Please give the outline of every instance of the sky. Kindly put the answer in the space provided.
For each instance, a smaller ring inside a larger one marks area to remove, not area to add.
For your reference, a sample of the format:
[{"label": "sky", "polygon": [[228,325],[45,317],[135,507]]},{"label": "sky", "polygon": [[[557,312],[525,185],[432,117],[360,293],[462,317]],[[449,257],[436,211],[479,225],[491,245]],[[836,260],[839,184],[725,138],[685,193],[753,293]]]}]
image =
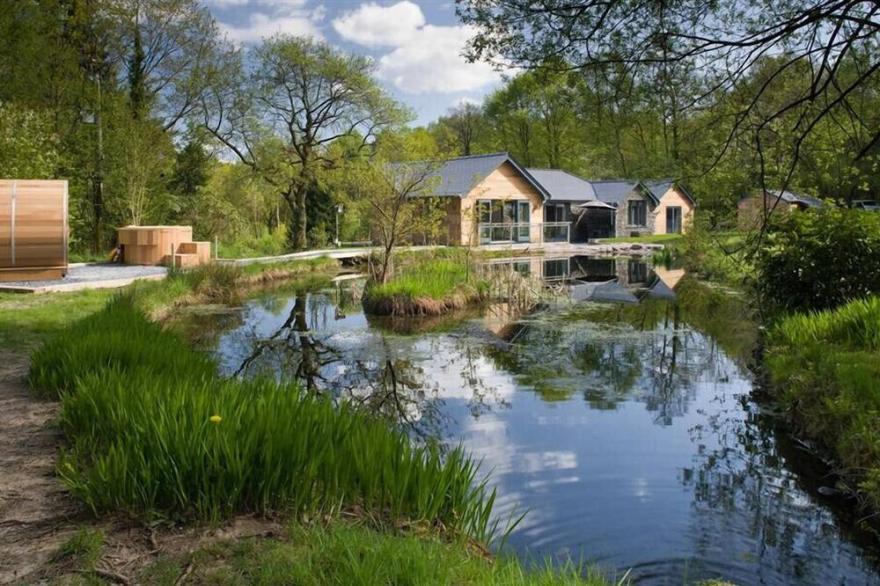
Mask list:
[{"label": "sky", "polygon": [[467,63],[461,53],[473,30],[457,21],[453,0],[327,0],[204,0],[231,42],[248,45],[278,32],[308,36],[322,40],[344,51],[370,56],[376,63],[376,76],[392,96],[412,109],[416,117],[415,124],[424,125],[447,113],[449,109],[465,101],[478,102],[501,83],[501,74],[485,63]]}]

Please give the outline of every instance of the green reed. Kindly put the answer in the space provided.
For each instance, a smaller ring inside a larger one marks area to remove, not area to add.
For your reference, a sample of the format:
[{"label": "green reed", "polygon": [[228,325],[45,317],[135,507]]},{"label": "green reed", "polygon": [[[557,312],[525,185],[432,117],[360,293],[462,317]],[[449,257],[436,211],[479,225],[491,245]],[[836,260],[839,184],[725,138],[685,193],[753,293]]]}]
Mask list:
[{"label": "green reed", "polygon": [[31,384],[61,396],[60,424],[70,444],[58,467],[61,476],[73,492],[95,511],[124,511],[137,515],[216,520],[239,512],[288,512],[309,517],[351,510],[377,521],[406,521],[444,527],[448,532],[488,541],[497,533],[498,525],[489,520],[495,495],[479,476],[477,465],[458,448],[443,454],[435,447],[414,445],[406,433],[365,412],[304,393],[297,384],[280,384],[266,380],[225,380],[218,377],[210,359],[188,348],[180,339],[147,320],[129,297],[120,297],[101,312],[78,323],[39,350],[32,359]]}]

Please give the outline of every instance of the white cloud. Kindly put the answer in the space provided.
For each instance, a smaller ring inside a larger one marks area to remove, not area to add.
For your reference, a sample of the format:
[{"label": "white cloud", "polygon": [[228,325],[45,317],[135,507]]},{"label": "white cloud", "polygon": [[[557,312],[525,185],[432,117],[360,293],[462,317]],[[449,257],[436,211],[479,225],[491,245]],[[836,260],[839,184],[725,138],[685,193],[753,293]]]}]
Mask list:
[{"label": "white cloud", "polygon": [[310,14],[304,13],[285,16],[272,16],[258,12],[250,15],[247,25],[238,26],[221,23],[221,27],[231,41],[241,43],[252,42],[280,33],[312,37],[316,39],[323,39],[323,35]]},{"label": "white cloud", "polygon": [[425,25],[425,18],[418,4],[404,0],[393,5],[384,7],[372,2],[368,3],[333,20],[333,27],[340,36],[352,42],[370,47],[399,47],[413,40],[419,29]]},{"label": "white cloud", "polygon": [[472,91],[499,80],[501,76],[487,63],[468,63],[461,54],[467,40],[473,35],[473,29],[463,26],[446,27],[427,25],[420,29],[416,39],[397,48],[379,59],[378,76],[390,81],[401,90],[412,93],[426,93],[433,92],[450,93]]},{"label": "white cloud", "polygon": [[266,7],[275,8],[280,10],[296,8],[303,8],[309,0],[206,0],[208,5],[220,8],[235,6],[240,6],[251,5],[257,7]]},{"label": "white cloud", "polygon": [[500,75],[490,65],[483,63],[468,63],[462,55],[466,42],[475,32],[473,28],[466,26],[438,26],[427,24],[419,6],[407,0],[384,7],[371,2],[334,20],[333,27],[340,36],[349,41],[368,47],[389,47],[393,49],[378,59],[378,75],[406,93],[452,93],[472,91],[500,80]]}]

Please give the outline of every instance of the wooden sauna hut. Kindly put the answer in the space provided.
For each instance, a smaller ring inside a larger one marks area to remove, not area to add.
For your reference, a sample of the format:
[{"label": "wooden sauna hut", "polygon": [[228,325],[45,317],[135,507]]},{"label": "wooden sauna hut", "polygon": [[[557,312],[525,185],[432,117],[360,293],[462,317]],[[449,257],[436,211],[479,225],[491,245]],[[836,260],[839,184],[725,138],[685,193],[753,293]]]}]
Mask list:
[{"label": "wooden sauna hut", "polygon": [[2,179],[0,183],[0,281],[49,280],[62,278],[67,273],[68,257],[68,183],[64,180],[12,180]]},{"label": "wooden sauna hut", "polygon": [[125,264],[144,265],[164,265],[185,268],[207,263],[211,261],[211,251],[210,242],[193,242],[191,226],[127,226],[118,229],[118,241],[122,248],[122,259]]}]

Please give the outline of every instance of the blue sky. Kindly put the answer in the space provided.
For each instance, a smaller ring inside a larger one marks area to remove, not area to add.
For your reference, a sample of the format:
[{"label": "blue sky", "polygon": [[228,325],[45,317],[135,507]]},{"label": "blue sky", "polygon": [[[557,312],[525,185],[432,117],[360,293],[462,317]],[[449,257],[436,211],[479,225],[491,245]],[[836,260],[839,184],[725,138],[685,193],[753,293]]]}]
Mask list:
[{"label": "blue sky", "polygon": [[457,21],[452,0],[333,0],[322,2],[315,0],[205,0],[223,30],[233,42],[245,44],[258,42],[261,37],[281,32],[318,38],[346,51],[368,55],[376,61],[378,78],[393,96],[410,107],[417,117],[415,124],[426,124],[462,101],[478,101],[500,83],[501,75],[485,63],[469,64],[460,55],[465,42],[474,32]]}]

